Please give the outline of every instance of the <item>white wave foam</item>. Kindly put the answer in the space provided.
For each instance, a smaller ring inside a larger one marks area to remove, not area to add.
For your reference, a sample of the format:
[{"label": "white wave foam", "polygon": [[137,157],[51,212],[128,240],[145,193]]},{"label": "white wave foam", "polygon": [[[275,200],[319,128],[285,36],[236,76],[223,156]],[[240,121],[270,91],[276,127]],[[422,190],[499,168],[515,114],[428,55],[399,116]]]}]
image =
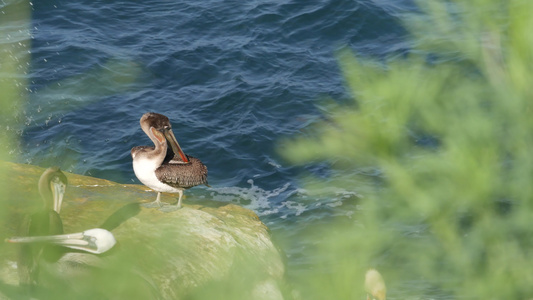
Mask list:
[{"label": "white wave foam", "polygon": [[252,185],[248,188],[234,187],[228,187],[212,188],[213,191],[210,196],[217,199],[217,200],[229,202],[237,203],[256,212],[259,216],[263,216],[278,213],[280,208],[284,206],[283,204],[275,208],[269,199],[278,196],[289,188],[290,183],[287,183],[281,187],[271,191],[263,189],[255,185],[253,180],[250,179],[246,182]]},{"label": "white wave foam", "polygon": [[[319,196],[313,193],[309,193],[306,189],[298,188],[287,191],[292,184],[287,183],[280,187],[273,190],[265,190],[255,185],[253,179],[249,179],[246,183],[250,183],[250,187],[220,187],[210,188],[210,196],[218,201],[235,203],[252,210],[260,216],[266,216],[274,214],[279,214],[279,218],[284,219],[293,216],[297,217],[309,210],[320,207],[325,207],[334,208],[342,206],[345,201],[352,201],[353,198],[363,198],[359,193],[338,188],[330,188],[330,194]],[[285,193],[279,201],[273,201],[272,199],[282,194]],[[299,199],[300,201],[293,199]]]}]

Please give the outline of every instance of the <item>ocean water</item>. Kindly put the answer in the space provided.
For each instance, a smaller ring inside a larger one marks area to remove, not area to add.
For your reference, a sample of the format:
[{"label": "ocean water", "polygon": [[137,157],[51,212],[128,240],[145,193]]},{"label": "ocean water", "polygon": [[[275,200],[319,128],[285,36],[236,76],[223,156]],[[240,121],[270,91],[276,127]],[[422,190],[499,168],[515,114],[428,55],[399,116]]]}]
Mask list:
[{"label": "ocean water", "polygon": [[[233,1],[168,1],[44,0],[31,2],[31,58],[28,75],[28,97],[14,130],[19,139],[18,147],[11,152],[15,161],[43,166],[58,165],[64,170],[125,183],[139,183],[132,171],[130,149],[135,146],[152,144],[139,127],[139,120],[143,113],[152,111],[164,114],[170,118],[177,138],[186,153],[199,158],[208,166],[210,187],[197,187],[186,191],[185,203],[198,198],[239,204],[254,210],[275,234],[290,239],[305,230],[306,225],[319,223],[338,216],[349,218],[357,208],[358,191],[333,187],[328,197],[311,195],[298,179],[303,172],[312,172],[327,182],[330,175],[327,164],[318,163],[295,167],[282,159],[277,145],[284,139],[300,135],[304,129],[321,119],[328,112],[319,102],[326,99],[342,102],[349,99],[335,53],[344,46],[367,56],[403,55],[410,50],[399,16],[414,8],[409,0]],[[297,253],[311,241],[299,240],[286,246],[289,266],[303,269],[312,262]]]}]

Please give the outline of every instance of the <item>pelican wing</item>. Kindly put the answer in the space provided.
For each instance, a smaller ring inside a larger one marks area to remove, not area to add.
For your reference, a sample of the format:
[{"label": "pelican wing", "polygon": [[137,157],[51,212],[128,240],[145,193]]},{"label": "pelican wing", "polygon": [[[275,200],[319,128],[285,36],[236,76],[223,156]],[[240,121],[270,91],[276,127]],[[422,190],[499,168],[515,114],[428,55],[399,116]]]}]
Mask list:
[{"label": "pelican wing", "polygon": [[186,189],[201,184],[207,184],[207,168],[199,159],[189,156],[188,155],[189,163],[178,162],[173,160],[160,166],[155,172],[156,176],[160,181],[173,187]]}]

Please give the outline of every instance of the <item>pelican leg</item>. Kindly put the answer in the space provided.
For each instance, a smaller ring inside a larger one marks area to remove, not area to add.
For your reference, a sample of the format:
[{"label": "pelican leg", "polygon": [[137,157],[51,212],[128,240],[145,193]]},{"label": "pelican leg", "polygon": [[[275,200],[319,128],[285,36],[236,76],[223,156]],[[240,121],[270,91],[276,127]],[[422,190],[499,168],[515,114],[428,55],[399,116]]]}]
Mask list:
[{"label": "pelican leg", "polygon": [[181,208],[181,202],[183,194],[183,190],[179,190],[178,192],[179,196],[178,202],[176,206],[176,208]]},{"label": "pelican leg", "polygon": [[158,192],[157,195],[156,200],[152,203],[155,204],[156,204],[160,206],[161,208],[162,204],[160,200],[161,194],[161,192]]},{"label": "pelican leg", "polygon": [[181,201],[183,194],[183,190],[176,191],[179,195],[178,201],[176,205],[170,205],[165,207],[161,207],[160,210],[161,211],[166,212],[170,212],[175,211],[179,209],[181,209]]},{"label": "pelican leg", "polygon": [[160,201],[161,196],[161,192],[158,192],[157,195],[156,200],[152,202],[145,204],[143,204],[143,206],[148,207],[161,207],[163,206],[161,200]]}]

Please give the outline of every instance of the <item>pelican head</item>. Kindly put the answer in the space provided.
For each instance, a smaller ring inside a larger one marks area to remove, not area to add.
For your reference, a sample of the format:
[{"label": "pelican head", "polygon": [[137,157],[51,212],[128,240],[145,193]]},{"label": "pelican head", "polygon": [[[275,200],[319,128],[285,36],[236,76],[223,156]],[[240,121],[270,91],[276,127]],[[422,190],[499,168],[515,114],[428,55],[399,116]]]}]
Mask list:
[{"label": "pelican head", "polygon": [[69,248],[83,251],[95,254],[101,254],[106,252],[112,248],[116,244],[116,240],[113,234],[105,229],[96,228],[94,229],[90,229],[82,232],[69,234],[42,236],[18,237],[14,237],[6,240],[6,242],[13,243],[19,243],[28,244],[32,243],[51,244],[58,245]]},{"label": "pelican head", "polygon": [[164,144],[169,144],[172,149],[173,153],[184,163],[188,163],[190,161],[182,150],[173,133],[170,121],[167,117],[161,114],[150,112],[143,114],[140,120],[140,124],[142,129],[152,140],[157,147],[157,143]]},{"label": "pelican head", "polygon": [[61,209],[62,202],[66,187],[68,183],[67,177],[64,174],[58,167],[50,167],[44,171],[39,180],[38,187],[42,198],[44,202],[45,209],[52,209],[59,214]]}]

